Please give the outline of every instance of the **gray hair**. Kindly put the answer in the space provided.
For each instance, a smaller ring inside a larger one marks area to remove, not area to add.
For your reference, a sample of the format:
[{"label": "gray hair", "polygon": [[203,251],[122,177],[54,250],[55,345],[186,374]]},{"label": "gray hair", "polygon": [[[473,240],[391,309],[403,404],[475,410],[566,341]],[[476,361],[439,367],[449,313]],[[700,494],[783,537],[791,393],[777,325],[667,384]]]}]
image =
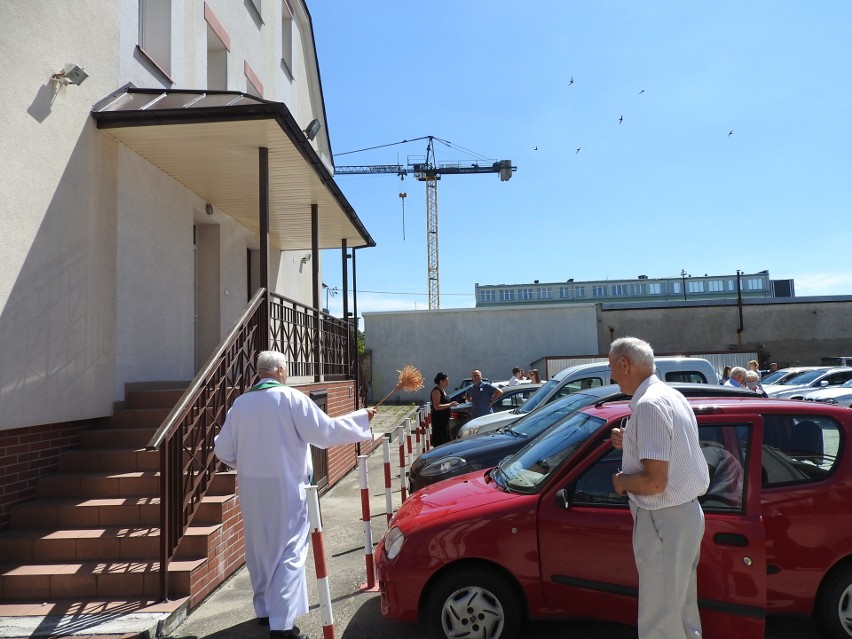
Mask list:
[{"label": "gray hair", "polygon": [[622,337],[612,342],[610,350],[610,355],[616,358],[624,358],[629,362],[635,365],[646,368],[652,374],[655,368],[654,353],[650,344],[643,340],[633,337]]},{"label": "gray hair", "polygon": [[286,358],[280,351],[267,350],[259,353],[257,357],[257,365],[258,371],[274,371],[283,366],[286,370]]},{"label": "gray hair", "polygon": [[732,368],[730,372],[730,376],[734,378],[742,377],[746,377],[748,371],[745,368],[737,366],[737,367]]},{"label": "gray hair", "polygon": [[756,371],[752,370],[745,371],[746,381],[749,382],[755,382],[760,379],[760,375]]}]

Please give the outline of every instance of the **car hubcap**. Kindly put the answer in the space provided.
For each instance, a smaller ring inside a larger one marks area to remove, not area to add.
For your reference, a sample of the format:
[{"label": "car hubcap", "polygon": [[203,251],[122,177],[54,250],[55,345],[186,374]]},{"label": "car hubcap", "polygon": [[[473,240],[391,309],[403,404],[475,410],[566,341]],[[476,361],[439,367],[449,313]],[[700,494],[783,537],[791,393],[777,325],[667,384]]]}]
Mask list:
[{"label": "car hubcap", "polygon": [[457,590],[449,596],[445,602],[442,612],[442,626],[447,637],[452,639],[475,636],[479,638],[490,639],[496,639],[501,636],[504,620],[504,614],[501,604],[493,594],[483,588],[475,587],[470,587]]},{"label": "car hubcap", "polygon": [[848,585],[839,600],[838,605],[838,618],[842,627],[849,636],[852,637],[852,585]]}]

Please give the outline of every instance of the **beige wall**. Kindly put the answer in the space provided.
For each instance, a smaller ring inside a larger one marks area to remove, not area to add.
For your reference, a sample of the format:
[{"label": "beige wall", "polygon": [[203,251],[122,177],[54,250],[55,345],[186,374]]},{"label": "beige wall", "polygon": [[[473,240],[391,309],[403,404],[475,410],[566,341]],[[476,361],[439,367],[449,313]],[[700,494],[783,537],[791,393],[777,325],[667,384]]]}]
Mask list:
[{"label": "beige wall", "polygon": [[852,299],[798,298],[797,302],[753,303],[746,302],[743,306],[743,330],[738,338],[739,314],[737,305],[617,310],[598,310],[598,333],[599,353],[608,352],[611,327],[615,338],[626,335],[632,335],[648,340],[656,350],[663,352],[679,351],[694,352],[725,350],[737,344],[748,350],[755,350],[759,345],[770,354],[770,360],[791,365],[818,364],[820,357],[842,355],[847,351],[852,353]]}]

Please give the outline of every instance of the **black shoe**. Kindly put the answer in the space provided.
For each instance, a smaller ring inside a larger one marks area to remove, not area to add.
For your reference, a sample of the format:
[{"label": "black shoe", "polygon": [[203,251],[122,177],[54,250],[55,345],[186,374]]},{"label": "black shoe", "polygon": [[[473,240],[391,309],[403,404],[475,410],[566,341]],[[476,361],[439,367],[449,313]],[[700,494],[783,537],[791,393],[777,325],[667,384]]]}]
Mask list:
[{"label": "black shoe", "polygon": [[265,617],[257,617],[256,621],[258,625],[266,627],[270,626],[269,625],[269,617],[267,616]]},{"label": "black shoe", "polygon": [[301,634],[298,627],[295,627],[292,629],[284,631],[278,630],[270,630],[269,637],[271,639],[308,639],[307,635]]}]

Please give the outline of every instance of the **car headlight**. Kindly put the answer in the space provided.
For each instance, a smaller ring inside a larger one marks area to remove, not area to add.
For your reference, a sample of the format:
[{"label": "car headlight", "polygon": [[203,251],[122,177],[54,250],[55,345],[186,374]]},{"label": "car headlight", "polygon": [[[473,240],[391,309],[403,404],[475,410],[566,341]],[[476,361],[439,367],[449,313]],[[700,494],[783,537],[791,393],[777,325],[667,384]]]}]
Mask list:
[{"label": "car headlight", "polygon": [[477,434],[479,431],[479,425],[473,425],[468,427],[463,427],[459,433],[458,438],[463,438],[471,436]]},{"label": "car headlight", "polygon": [[431,464],[424,467],[421,472],[421,476],[439,476],[460,468],[467,466],[467,461],[463,458],[455,456],[443,458]]},{"label": "car headlight", "polygon": [[386,555],[389,560],[393,560],[401,551],[404,541],[404,535],[398,527],[393,527],[386,533],[384,541],[384,550]]}]

